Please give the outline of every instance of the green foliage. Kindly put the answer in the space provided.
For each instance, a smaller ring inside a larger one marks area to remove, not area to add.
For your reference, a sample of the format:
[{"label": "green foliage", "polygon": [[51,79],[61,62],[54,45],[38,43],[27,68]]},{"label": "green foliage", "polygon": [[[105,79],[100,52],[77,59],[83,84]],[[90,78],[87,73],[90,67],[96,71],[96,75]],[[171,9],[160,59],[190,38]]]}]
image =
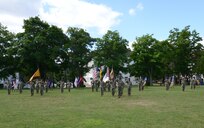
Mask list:
[{"label": "green foliage", "polygon": [[127,40],[122,38],[117,31],[108,31],[102,38],[97,40],[96,47],[97,47],[94,53],[94,61],[95,65],[99,67],[100,66],[104,65],[110,67],[110,68],[113,67],[114,69],[115,74],[116,74],[120,71],[125,71],[124,64],[127,63],[129,50],[127,48],[128,41]]},{"label": "green foliage", "polygon": [[157,46],[158,41],[150,35],[149,36],[148,34],[141,37],[136,38],[136,40],[133,44],[133,50],[130,56],[133,61],[133,63],[130,67],[130,73],[135,76],[149,76],[150,80],[150,85],[152,85],[152,76],[155,72],[153,71],[157,71],[160,63],[159,59],[160,56],[159,47],[157,47],[158,45]]},{"label": "green foliage", "polygon": [[170,43],[174,46],[174,53],[172,56],[174,57],[175,73],[177,74],[181,74],[186,75],[191,74],[196,65],[196,61],[199,57],[200,52],[203,46],[201,44],[197,43],[203,39],[198,35],[200,34],[195,31],[196,30],[190,31],[190,26],[186,26],[185,28],[180,31],[176,28],[170,31],[169,39],[168,39]]},{"label": "green foliage", "polygon": [[93,43],[95,40],[83,29],[79,28],[69,27],[67,31],[67,33],[69,40],[69,46],[65,46],[64,49],[64,53],[65,51],[66,55],[64,59],[65,59],[69,60],[64,62],[68,64],[69,65],[64,65],[67,67],[63,67],[66,69],[71,80],[74,81],[74,78],[77,77],[82,76],[89,71],[90,67],[88,67],[88,63],[91,61],[92,57],[91,50]]},{"label": "green foliage", "polygon": [[12,46],[12,45],[14,41],[14,34],[8,31],[7,28],[0,23],[0,78],[3,77],[5,77],[9,75],[9,74],[13,74],[15,72],[11,71],[14,69],[14,62],[15,56],[11,56],[13,55],[11,54],[10,53]]},{"label": "green foliage", "polygon": [[68,40],[66,36],[63,32],[62,30],[55,26],[50,26],[48,23],[41,21],[39,17],[32,17],[27,20],[24,20],[24,25],[23,27],[25,31],[23,33],[19,33],[17,36],[16,49],[16,53],[19,57],[19,70],[25,75],[29,75],[33,72],[38,68],[40,68],[42,76],[42,78],[46,78],[46,73],[57,71],[58,67],[56,60],[60,53],[60,49],[62,49],[62,47]]}]

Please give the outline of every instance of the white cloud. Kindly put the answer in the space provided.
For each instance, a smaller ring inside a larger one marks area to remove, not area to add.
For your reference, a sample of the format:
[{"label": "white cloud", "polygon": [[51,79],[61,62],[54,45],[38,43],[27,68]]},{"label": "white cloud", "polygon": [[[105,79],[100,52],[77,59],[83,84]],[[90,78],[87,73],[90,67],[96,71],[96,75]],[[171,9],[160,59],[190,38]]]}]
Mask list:
[{"label": "white cloud", "polygon": [[145,8],[144,7],[142,3],[138,3],[135,8],[133,8],[129,9],[129,15],[133,16],[137,13],[135,12],[141,11]]},{"label": "white cloud", "polygon": [[136,10],[132,8],[130,9],[129,10],[129,15],[133,15],[132,16],[136,14]]},{"label": "white cloud", "polygon": [[143,10],[144,8],[144,7],[142,3],[138,3],[136,7],[138,10]]},{"label": "white cloud", "polygon": [[22,31],[22,27],[23,23],[23,19],[27,19],[30,17],[39,15],[41,19],[51,24],[57,25],[58,27],[62,27],[65,31],[69,26],[74,27],[81,27],[85,29],[96,29],[98,33],[103,34],[109,29],[115,25],[119,24],[120,23],[120,19],[119,18],[122,14],[118,12],[114,11],[109,7],[105,5],[100,4],[96,4],[81,0],[59,0],[61,1],[53,0],[28,0],[30,1],[24,0],[12,0],[6,1],[0,0],[0,21],[3,25],[8,27],[8,29],[13,31],[16,32]]},{"label": "white cloud", "polygon": [[200,42],[204,47],[204,37],[203,37],[201,42]]}]

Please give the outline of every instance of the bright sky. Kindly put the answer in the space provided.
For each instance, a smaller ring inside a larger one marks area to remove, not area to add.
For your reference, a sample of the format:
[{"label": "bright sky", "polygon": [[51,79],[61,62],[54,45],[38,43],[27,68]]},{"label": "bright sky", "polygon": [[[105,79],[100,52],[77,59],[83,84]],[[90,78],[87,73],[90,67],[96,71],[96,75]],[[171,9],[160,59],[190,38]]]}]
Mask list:
[{"label": "bright sky", "polygon": [[131,42],[135,40],[136,37],[139,37],[145,34],[154,34],[154,37],[159,40],[162,40],[167,38],[171,29],[176,28],[182,29],[189,24],[191,26],[191,30],[195,30],[200,33],[200,36],[204,38],[204,0],[0,0],[0,21],[3,25],[8,27],[9,30],[16,33],[18,32],[22,32],[23,19],[27,19],[30,17],[39,15],[41,19],[51,24],[56,25],[66,31],[69,26],[74,27],[81,27],[85,29],[90,33],[92,37],[100,37],[105,34],[107,30],[118,30],[121,36]]}]

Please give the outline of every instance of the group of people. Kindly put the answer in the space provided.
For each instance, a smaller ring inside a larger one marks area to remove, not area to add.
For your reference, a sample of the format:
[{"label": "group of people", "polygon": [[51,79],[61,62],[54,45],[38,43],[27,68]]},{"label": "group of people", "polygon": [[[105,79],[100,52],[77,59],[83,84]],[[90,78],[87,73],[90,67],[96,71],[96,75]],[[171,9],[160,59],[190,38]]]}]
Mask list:
[{"label": "group of people", "polygon": [[[186,86],[189,80],[190,86],[191,89],[195,89],[197,84],[198,85],[199,85],[199,81],[197,80],[195,76],[189,77],[189,78],[186,76],[181,76],[180,79],[180,83],[179,81],[180,85],[181,83],[182,91],[185,91]],[[174,77],[170,77],[169,79],[168,77],[164,79],[166,80],[164,81],[167,92],[169,89],[169,88],[173,87],[175,85],[175,81]]]},{"label": "group of people", "polygon": [[105,82],[102,80],[92,80],[91,83],[92,92],[94,92],[95,89],[97,93],[99,89],[100,86],[101,97],[102,96],[104,95],[104,90],[105,92],[107,87],[109,93],[111,91],[112,96],[114,96],[116,92],[116,89],[118,89],[118,98],[120,98],[123,94],[123,90],[125,86],[126,85],[127,85],[128,95],[129,96],[131,95],[132,81],[131,83],[130,78],[127,78],[125,82],[122,81],[122,75],[119,74],[118,78],[114,79],[110,79],[110,80]]}]

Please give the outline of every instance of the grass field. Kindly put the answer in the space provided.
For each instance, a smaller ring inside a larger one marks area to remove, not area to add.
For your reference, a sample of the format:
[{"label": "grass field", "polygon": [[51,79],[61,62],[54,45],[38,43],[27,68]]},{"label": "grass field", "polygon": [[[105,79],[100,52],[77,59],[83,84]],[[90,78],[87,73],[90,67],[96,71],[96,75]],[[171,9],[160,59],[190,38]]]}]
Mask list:
[{"label": "grass field", "polygon": [[204,87],[199,87],[192,91],[187,85],[186,91],[182,92],[180,87],[178,86],[166,92],[164,87],[146,87],[143,92],[139,92],[136,87],[132,87],[132,96],[127,96],[127,88],[124,89],[124,94],[122,98],[112,97],[110,92],[105,92],[103,97],[100,96],[100,92],[91,92],[91,89],[86,88],[80,89],[72,89],[70,93],[66,90],[62,95],[59,89],[51,90],[43,96],[36,94],[31,97],[29,90],[24,90],[22,94],[15,92],[10,95],[7,95],[7,90],[0,90],[0,128],[204,128]]}]

